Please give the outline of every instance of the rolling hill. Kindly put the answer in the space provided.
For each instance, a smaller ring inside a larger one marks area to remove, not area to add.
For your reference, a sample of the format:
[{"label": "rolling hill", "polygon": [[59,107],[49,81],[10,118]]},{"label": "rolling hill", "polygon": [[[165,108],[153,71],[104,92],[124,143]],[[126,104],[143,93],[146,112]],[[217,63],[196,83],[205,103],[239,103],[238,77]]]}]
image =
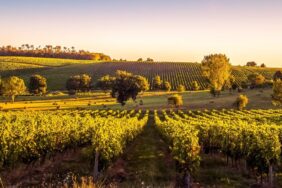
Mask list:
[{"label": "rolling hill", "polygon": [[[74,60],[66,59],[44,58],[16,57],[0,57],[0,75],[4,77],[13,75],[23,77],[27,83],[29,78],[33,74],[40,74],[44,76],[48,79],[48,90],[65,90],[65,83],[68,78],[73,75],[86,73],[92,76],[94,83],[102,76],[108,74],[113,75],[116,70],[123,70],[144,76],[152,83],[154,76],[159,75],[163,80],[171,82],[173,91],[175,90],[179,84],[183,84],[190,91],[192,81],[197,81],[202,89],[207,88],[208,83],[206,79],[202,76],[200,64],[198,63],[183,63],[161,62],[97,62],[89,60]],[[247,75],[254,73],[260,73],[268,79],[271,79],[274,73],[278,70],[282,70],[282,68],[271,68],[249,67],[233,66],[232,73],[235,77],[237,82],[240,83],[247,80]]]}]

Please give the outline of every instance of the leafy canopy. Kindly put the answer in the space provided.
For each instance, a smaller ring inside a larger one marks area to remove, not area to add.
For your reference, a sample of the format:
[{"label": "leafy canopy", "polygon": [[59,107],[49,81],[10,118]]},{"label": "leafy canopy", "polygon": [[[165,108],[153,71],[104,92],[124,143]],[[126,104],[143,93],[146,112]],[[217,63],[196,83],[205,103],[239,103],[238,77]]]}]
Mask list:
[{"label": "leafy canopy", "polygon": [[127,101],[131,98],[136,101],[137,96],[140,92],[149,90],[149,85],[148,81],[145,77],[138,75],[134,75],[131,73],[124,71],[118,70],[116,73],[115,79],[114,79],[112,87],[112,94],[111,92],[112,97],[116,98],[118,102],[122,104],[123,105],[125,105]]},{"label": "leafy canopy", "polygon": [[204,75],[209,81],[212,87],[216,90],[220,91],[227,80],[229,79],[231,71],[231,65],[229,62],[229,60],[226,55],[222,54],[210,54],[212,55],[205,56],[203,60],[202,61],[202,70]]},{"label": "leafy canopy", "polygon": [[12,101],[13,102],[14,102],[15,96],[22,94],[26,91],[26,87],[23,79],[20,78],[15,76],[11,76],[13,77],[9,77],[2,80],[1,89],[2,94],[6,95],[7,96],[11,97]]}]

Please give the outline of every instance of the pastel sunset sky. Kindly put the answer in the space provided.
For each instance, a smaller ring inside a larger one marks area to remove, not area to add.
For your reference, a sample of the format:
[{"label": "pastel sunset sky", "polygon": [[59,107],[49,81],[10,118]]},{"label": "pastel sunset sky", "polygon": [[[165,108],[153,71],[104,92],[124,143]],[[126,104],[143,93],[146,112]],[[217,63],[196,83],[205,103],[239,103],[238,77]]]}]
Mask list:
[{"label": "pastel sunset sky", "polygon": [[149,57],[161,61],[177,61],[200,62],[205,55],[212,53],[225,53],[234,65],[244,64],[248,61],[255,61],[260,64],[264,62],[267,66],[282,67],[282,0],[151,0],[23,0],[0,0],[0,45],[12,45],[19,46],[26,43],[36,45],[50,45],[74,46],[78,49],[83,49],[96,52],[102,52],[109,55],[113,58],[123,58],[129,60],[136,60],[140,57],[145,58]]}]

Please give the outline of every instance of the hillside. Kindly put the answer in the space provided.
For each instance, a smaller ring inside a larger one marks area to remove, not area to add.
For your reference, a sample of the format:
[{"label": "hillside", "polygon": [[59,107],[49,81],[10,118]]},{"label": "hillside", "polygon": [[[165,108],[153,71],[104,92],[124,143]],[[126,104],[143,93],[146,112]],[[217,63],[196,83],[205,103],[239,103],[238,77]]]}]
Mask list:
[{"label": "hillside", "polygon": [[[0,57],[0,69],[2,77],[13,75],[19,76],[28,81],[30,75],[37,73],[45,76],[48,80],[48,84],[49,90],[65,90],[65,83],[68,77],[73,75],[86,73],[92,76],[94,82],[102,76],[108,74],[113,75],[116,70],[124,70],[147,77],[150,83],[155,75],[160,75],[163,80],[171,82],[173,91],[175,90],[179,84],[183,84],[188,90],[191,89],[191,81],[197,81],[201,87],[201,89],[205,89],[208,84],[207,80],[202,75],[200,65],[199,63],[180,63],[158,62],[109,62],[99,63],[89,60],[73,60],[65,59],[43,58],[17,57]],[[282,68],[271,68],[249,67],[234,66],[232,69],[232,73],[235,77],[237,82],[239,83],[246,80],[248,75],[252,73],[260,73],[268,79],[271,79],[274,73],[278,70],[282,70]]]}]

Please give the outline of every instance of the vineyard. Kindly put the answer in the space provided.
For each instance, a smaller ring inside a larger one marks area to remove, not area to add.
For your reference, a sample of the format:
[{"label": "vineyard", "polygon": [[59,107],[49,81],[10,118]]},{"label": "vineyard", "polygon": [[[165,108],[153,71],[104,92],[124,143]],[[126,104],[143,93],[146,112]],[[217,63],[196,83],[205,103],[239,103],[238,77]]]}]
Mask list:
[{"label": "vineyard", "polygon": [[183,167],[187,172],[193,175],[199,166],[201,153],[222,154],[226,157],[227,161],[231,158],[232,164],[255,177],[260,176],[262,183],[267,176],[269,184],[273,185],[274,171],[281,160],[281,154],[282,132],[281,126],[282,122],[282,110],[255,110],[247,111],[225,110],[218,111],[214,110],[212,111],[189,111],[185,112],[181,111],[176,112],[172,111],[167,112],[163,111],[159,116],[155,111],[155,118],[156,124],[162,135],[166,138],[167,142],[171,147],[172,152],[175,158]]},{"label": "vineyard", "polygon": [[[151,87],[154,76],[159,75],[163,81],[167,81],[171,82],[173,91],[175,90],[179,84],[183,84],[188,90],[192,90],[192,82],[197,81],[201,89],[207,89],[208,83],[206,79],[202,74],[201,68],[199,63],[192,63],[146,62],[115,62],[93,63],[93,61],[87,60],[69,60],[63,59],[41,58],[8,57],[0,57],[0,70],[2,71],[1,76],[7,76],[14,75],[23,77],[27,82],[32,74],[38,73],[46,77],[48,81],[49,90],[64,90],[66,81],[69,77],[78,74],[83,74],[85,73],[91,75],[94,83],[101,77],[107,74],[112,75],[118,70],[123,70],[144,76],[148,79],[151,85]],[[247,75],[254,73],[260,73],[268,79],[272,79],[273,75],[276,71],[282,69],[274,68],[246,67],[234,66],[232,69],[232,73],[235,77],[238,84],[239,84],[243,81],[247,81]],[[14,66],[14,64],[19,64],[18,66]],[[41,68],[37,67],[41,65]]]},{"label": "vineyard", "polygon": [[[129,144],[148,126],[146,134],[156,129],[170,149],[170,153],[178,164],[177,170],[185,173],[188,178],[187,181],[191,183],[192,178],[194,182],[198,182],[198,171],[202,162],[202,154],[208,154],[210,158],[218,155],[226,160],[226,168],[236,168],[238,173],[248,173],[251,180],[259,177],[262,183],[277,184],[274,174],[280,171],[282,132],[281,126],[282,122],[282,110],[249,110],[242,111],[232,110],[186,111],[181,110],[173,111],[154,111],[149,115],[148,111],[125,110],[121,111],[117,110],[63,110],[61,111],[41,111],[30,113],[23,111],[17,111],[1,112],[0,117],[1,122],[0,133],[1,142],[0,149],[0,169],[15,167],[19,164],[33,165],[38,161],[44,161],[58,153],[62,153],[69,149],[90,146],[95,160],[93,165],[94,173],[89,175],[96,177],[101,170],[105,170],[111,162],[124,153]],[[146,136],[143,132],[142,137]]]}]

